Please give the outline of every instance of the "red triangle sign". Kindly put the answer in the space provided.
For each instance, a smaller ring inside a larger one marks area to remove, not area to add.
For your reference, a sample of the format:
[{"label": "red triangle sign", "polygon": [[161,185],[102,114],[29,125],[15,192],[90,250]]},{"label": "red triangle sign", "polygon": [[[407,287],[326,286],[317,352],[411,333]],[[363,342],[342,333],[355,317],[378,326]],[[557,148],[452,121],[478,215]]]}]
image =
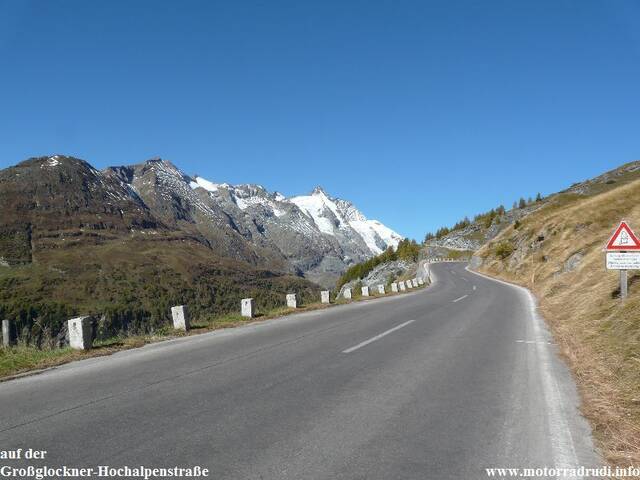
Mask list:
[{"label": "red triangle sign", "polygon": [[622,251],[631,250],[640,250],[640,241],[625,221],[622,221],[614,233],[609,240],[604,250]]}]

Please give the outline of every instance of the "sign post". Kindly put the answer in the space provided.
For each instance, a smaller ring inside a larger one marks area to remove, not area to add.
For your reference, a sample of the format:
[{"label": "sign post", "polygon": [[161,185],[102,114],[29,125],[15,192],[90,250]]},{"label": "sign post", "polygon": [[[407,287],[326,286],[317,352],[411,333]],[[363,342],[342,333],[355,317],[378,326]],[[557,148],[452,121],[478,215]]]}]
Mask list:
[{"label": "sign post", "polygon": [[627,297],[628,290],[627,271],[632,270],[640,269],[640,241],[631,229],[626,221],[622,221],[609,240],[604,250],[606,251],[606,269],[619,269],[620,283],[620,297],[623,299]]}]

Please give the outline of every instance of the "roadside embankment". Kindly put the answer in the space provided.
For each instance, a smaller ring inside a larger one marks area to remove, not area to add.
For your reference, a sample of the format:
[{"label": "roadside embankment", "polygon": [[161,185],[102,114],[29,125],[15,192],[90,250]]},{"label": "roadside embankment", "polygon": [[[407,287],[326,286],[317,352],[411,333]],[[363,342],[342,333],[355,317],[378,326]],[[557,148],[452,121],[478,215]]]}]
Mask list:
[{"label": "roadside embankment", "polygon": [[591,197],[566,194],[503,231],[499,236],[479,250],[471,263],[480,272],[530,288],[538,299],[540,311],[549,325],[560,350],[574,373],[583,401],[582,411],[591,423],[596,440],[605,458],[613,465],[627,466],[640,464],[640,313],[640,274],[631,272],[629,284],[629,297],[623,301],[619,298],[618,272],[606,270],[602,248],[618,221],[625,219],[640,228],[640,181],[635,181]]}]

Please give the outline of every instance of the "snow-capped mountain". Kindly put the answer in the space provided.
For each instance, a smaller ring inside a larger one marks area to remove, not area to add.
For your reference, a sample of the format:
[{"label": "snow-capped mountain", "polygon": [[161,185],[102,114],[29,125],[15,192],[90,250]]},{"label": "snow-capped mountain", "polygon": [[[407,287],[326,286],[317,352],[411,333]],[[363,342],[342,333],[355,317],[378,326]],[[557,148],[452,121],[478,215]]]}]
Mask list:
[{"label": "snow-capped mountain", "polygon": [[288,200],[296,205],[311,218],[322,233],[334,236],[339,232],[346,232],[354,231],[362,240],[373,255],[377,255],[390,246],[396,247],[399,242],[403,237],[376,220],[369,220],[350,202],[329,197],[321,187],[316,187],[310,195],[293,197]]},{"label": "snow-capped mountain", "polygon": [[288,198],[277,192],[270,192],[260,185],[250,184],[234,185],[213,182],[199,176],[188,176],[168,161],[156,159],[137,165],[111,168],[104,171],[108,175],[114,175],[129,186],[163,222],[203,236],[212,247],[234,257],[257,264],[292,271],[323,285],[331,286],[338,276],[350,265],[367,259],[398,243],[403,237],[378,221],[368,219],[350,202],[329,196],[322,188],[318,187],[310,194]]}]

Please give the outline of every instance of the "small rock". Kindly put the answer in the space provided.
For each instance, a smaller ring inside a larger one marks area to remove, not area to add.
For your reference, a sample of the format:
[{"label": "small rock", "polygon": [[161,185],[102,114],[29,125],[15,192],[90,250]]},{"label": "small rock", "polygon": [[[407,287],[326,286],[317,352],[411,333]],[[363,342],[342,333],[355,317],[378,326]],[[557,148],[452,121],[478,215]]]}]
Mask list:
[{"label": "small rock", "polygon": [[578,267],[581,262],[583,258],[583,254],[580,252],[576,252],[567,259],[564,264],[563,272],[565,273],[570,272],[574,270]]}]

